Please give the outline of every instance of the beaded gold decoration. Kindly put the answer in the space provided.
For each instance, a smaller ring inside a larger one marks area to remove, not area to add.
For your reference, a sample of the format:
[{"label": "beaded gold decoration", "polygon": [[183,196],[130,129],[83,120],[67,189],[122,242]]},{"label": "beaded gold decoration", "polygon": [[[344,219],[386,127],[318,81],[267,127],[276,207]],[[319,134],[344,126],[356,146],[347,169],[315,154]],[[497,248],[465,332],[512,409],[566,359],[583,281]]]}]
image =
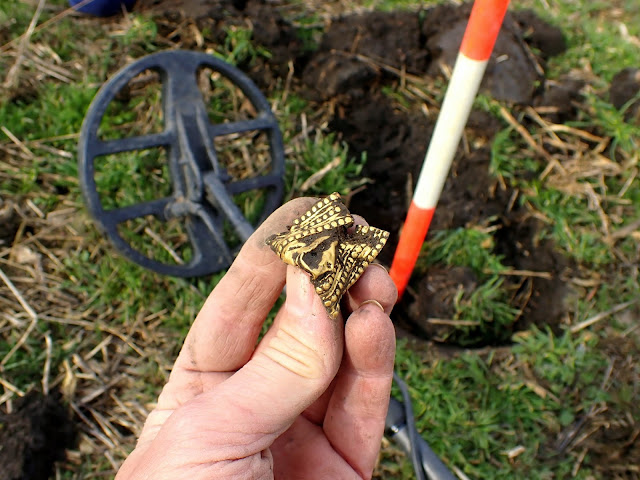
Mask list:
[{"label": "beaded gold decoration", "polygon": [[321,298],[331,318],[336,318],[340,309],[340,301],[343,295],[358,279],[370,263],[374,260],[386,243],[389,233],[378,228],[367,226],[356,226],[351,233],[348,229],[354,225],[353,218],[337,193],[333,193],[315,204],[310,210],[295,220],[287,232],[273,235],[266,239],[266,243],[285,263],[301,268],[311,275],[311,281]]}]

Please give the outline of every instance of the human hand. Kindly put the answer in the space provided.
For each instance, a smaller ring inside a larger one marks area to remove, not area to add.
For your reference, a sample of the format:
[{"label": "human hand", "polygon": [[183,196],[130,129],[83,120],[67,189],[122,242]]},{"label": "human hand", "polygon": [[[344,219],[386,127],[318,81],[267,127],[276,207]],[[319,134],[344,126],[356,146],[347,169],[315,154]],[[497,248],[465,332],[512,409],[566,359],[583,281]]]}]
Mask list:
[{"label": "human hand", "polygon": [[[388,315],[397,297],[395,286],[384,269],[370,266],[346,295],[347,325],[340,314],[336,320],[330,319],[307,274],[301,270],[284,264],[264,243],[270,234],[284,230],[286,225],[310,208],[316,199],[300,198],[286,204],[271,215],[246,243],[228,272],[209,296],[190,330],[167,383],[146,422],[136,447],[119,471],[116,480],[159,479],[181,480],[218,479],[349,479],[370,478],[378,455],[389,400],[395,351],[394,330]],[[286,279],[287,297],[272,326],[256,347],[263,322],[282,290]]]}]

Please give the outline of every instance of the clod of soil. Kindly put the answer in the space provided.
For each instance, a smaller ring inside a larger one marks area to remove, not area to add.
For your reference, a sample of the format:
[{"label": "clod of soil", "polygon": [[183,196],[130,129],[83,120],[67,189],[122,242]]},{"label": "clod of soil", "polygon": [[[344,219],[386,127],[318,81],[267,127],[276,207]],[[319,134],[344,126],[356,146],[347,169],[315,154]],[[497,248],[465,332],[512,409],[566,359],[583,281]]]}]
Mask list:
[{"label": "clod of soil", "polygon": [[529,216],[525,209],[516,209],[501,218],[503,223],[494,237],[496,241],[495,252],[500,255],[504,255],[505,263],[517,271],[538,273],[542,276],[524,274],[507,278],[507,286],[512,292],[512,305],[523,310],[512,331],[522,330],[533,324],[541,328],[549,327],[557,333],[563,316],[566,311],[564,300],[568,292],[566,274],[570,266],[568,260],[558,251],[551,240],[537,240],[542,226],[539,220]]},{"label": "clod of soil", "polygon": [[52,394],[45,396],[37,392],[32,392],[16,402],[15,411],[10,414],[0,414],[0,462],[3,480],[48,480],[53,473],[54,462],[64,459],[65,450],[73,446],[76,437],[73,424],[65,407],[61,404],[60,395]]},{"label": "clod of soil", "polygon": [[430,268],[427,273],[414,287],[413,292],[407,292],[408,296],[412,297],[410,301],[406,302],[406,314],[413,319],[415,325],[420,333],[438,341],[445,341],[455,326],[449,322],[455,312],[455,297],[460,292],[471,292],[477,287],[477,279],[472,269],[459,267],[451,268]]},{"label": "clod of soil", "polygon": [[[524,40],[522,30],[511,14],[507,14],[496,42],[481,85],[482,90],[491,94],[495,99],[522,104],[531,104],[538,83],[543,81],[543,73],[531,51]],[[461,7],[450,5],[442,5],[426,11],[422,32],[427,39],[426,46],[431,53],[432,59],[428,73],[434,75],[439,74],[444,64],[449,69],[453,68],[466,27],[471,9],[471,5],[467,4]],[[541,42],[545,37],[545,30],[539,27],[536,31]],[[534,15],[538,22],[544,23]]]},{"label": "clod of soil", "polygon": [[334,54],[327,53],[314,56],[305,69],[303,75],[303,82],[307,85],[312,87],[310,95],[315,99],[320,101],[327,100],[347,92],[353,97],[360,98],[365,96],[366,92],[379,77],[379,73],[374,67],[363,62],[352,56],[339,56]]},{"label": "clod of soil", "polygon": [[18,229],[19,223],[17,216],[14,209],[13,203],[9,201],[4,202],[0,197],[0,247],[11,245],[14,237]]},{"label": "clod of soil", "polygon": [[534,99],[534,106],[544,108],[547,112],[547,120],[554,123],[562,123],[574,119],[578,111],[578,106],[582,97],[582,90],[587,83],[582,79],[569,76],[565,76],[553,81],[546,81],[543,92]]},{"label": "clod of soil", "polygon": [[[375,78],[372,65],[379,64],[377,78],[383,77],[384,70],[389,68],[417,75],[441,75],[443,68],[450,70],[455,62],[471,9],[470,3],[462,6],[441,5],[418,12],[371,12],[346,16],[333,21],[325,32],[316,55],[323,56],[322,62],[314,61],[313,57],[303,75],[304,82],[326,100],[333,94],[324,89],[326,81],[317,81],[334,77],[355,79],[364,76],[369,83]],[[524,104],[531,104],[538,85],[543,81],[543,73],[537,59],[526,43],[527,38],[547,57],[561,52],[565,47],[561,31],[541,20],[530,11],[520,14],[508,14],[487,67],[481,88],[497,99]],[[338,58],[332,63],[326,57],[341,57],[345,72],[340,71]]]},{"label": "clod of soil", "polygon": [[640,125],[640,69],[628,67],[622,70],[615,75],[611,82],[609,93],[609,98],[612,104],[618,109],[623,108],[628,102],[632,101],[628,106],[624,114],[626,120]]},{"label": "clod of soil", "polygon": [[539,17],[531,10],[525,9],[513,13],[513,19],[519,27],[522,33],[522,38],[531,48],[536,49],[541,58],[546,60],[550,57],[558,55],[562,53],[566,50],[567,46],[562,30],[546,22]]},{"label": "clod of soil", "polygon": [[347,52],[365,57],[397,69],[405,68],[407,72],[419,74],[426,71],[429,63],[429,53],[424,47],[424,39],[420,29],[419,13],[413,12],[374,12],[350,15],[334,20],[324,34],[319,48],[319,52]]}]

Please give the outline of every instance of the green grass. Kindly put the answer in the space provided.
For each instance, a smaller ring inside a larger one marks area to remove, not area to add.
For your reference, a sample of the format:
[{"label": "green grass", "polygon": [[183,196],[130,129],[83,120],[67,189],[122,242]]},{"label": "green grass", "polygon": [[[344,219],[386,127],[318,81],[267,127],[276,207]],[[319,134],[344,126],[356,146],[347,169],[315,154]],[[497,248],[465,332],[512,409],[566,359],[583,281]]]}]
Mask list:
[{"label": "green grass", "polygon": [[540,164],[530,155],[523,153],[520,138],[515,130],[511,127],[507,127],[497,133],[491,146],[491,155],[490,172],[494,175],[499,175],[516,184],[522,176],[531,176],[532,173],[540,173]]},{"label": "green grass", "polygon": [[[550,8],[546,9],[534,4],[525,6],[533,6],[538,14],[542,17],[561,28],[569,22],[576,22],[577,28],[563,28],[563,32],[570,48],[564,55],[552,58],[549,62],[549,78],[556,78],[571,71],[570,69],[590,67],[595,75],[600,86],[605,86],[621,67],[634,65],[637,61],[637,48],[632,42],[621,39],[618,23],[610,18],[612,6],[610,2],[600,1],[588,2],[549,1]],[[622,9],[624,14],[620,21],[624,23],[630,35],[638,35],[640,31],[637,20],[640,14],[637,3],[629,0],[617,2],[617,7]]]},{"label": "green grass", "polygon": [[418,268],[425,269],[441,262],[449,266],[469,267],[480,277],[486,276],[487,271],[496,273],[506,268],[502,265],[501,257],[493,253],[494,240],[490,232],[472,228],[460,228],[450,231],[445,230],[434,232],[424,247]]},{"label": "green grass", "polygon": [[565,193],[537,185],[533,185],[531,191],[523,196],[523,201],[528,201],[547,216],[550,224],[547,232],[565,254],[581,263],[595,267],[606,265],[613,260],[612,253],[604,238],[597,231],[600,221],[597,212],[590,209],[586,200],[566,195]]},{"label": "green grass", "polygon": [[[616,369],[639,352],[625,315],[613,315],[587,329],[572,333],[568,327],[639,297],[637,237],[628,236],[613,242],[603,234],[601,212],[609,216],[611,232],[621,229],[640,217],[640,190],[636,177],[640,130],[607,102],[606,84],[620,68],[637,64],[637,46],[620,39],[618,20],[609,19],[610,3],[577,1],[525,2],[514,7],[530,7],[565,31],[569,47],[566,53],[548,61],[547,77],[557,79],[573,70],[590,71],[594,76],[577,118],[567,125],[611,140],[598,152],[621,167],[589,176],[571,178],[571,185],[592,189],[602,200],[599,208],[585,192],[572,193],[553,175],[540,178],[547,166],[514,129],[505,124],[492,144],[491,173],[519,189],[518,205],[544,218],[540,239],[550,239],[577,268],[568,283],[573,289],[569,317],[555,332],[533,328],[510,337],[508,333],[517,316],[504,280],[504,258],[495,254],[493,232],[484,226],[473,226],[432,234],[418,266],[424,271],[438,266],[470,268],[479,286],[471,292],[456,292],[453,320],[478,320],[483,328],[463,327],[448,335],[457,344],[471,344],[483,334],[515,345],[487,351],[463,351],[447,358],[403,340],[399,344],[396,366],[409,383],[419,428],[436,452],[471,478],[501,479],[602,478],[589,452],[574,477],[581,445],[557,454],[556,443],[596,406],[605,405],[613,418],[640,419],[637,397],[638,366]],[[142,358],[126,342],[115,339],[91,359],[95,368],[120,355],[127,358],[131,384],[117,386],[120,397],[145,404],[154,401],[193,318],[224,272],[204,278],[188,280],[158,276],[124,259],[99,235],[84,209],[77,178],[77,136],[85,113],[99,86],[121,66],[146,54],[166,48],[155,20],[135,13],[116,25],[89,19],[67,18],[33,35],[32,43],[49,46],[73,76],[71,84],[48,78],[0,98],[0,121],[33,152],[33,158],[13,157],[0,150],[0,195],[24,206],[27,199],[44,212],[45,220],[28,219],[34,233],[50,220],[47,215],[71,207],[77,210],[46,247],[62,260],[58,267],[42,255],[52,300],[35,295],[33,284],[21,282],[24,270],[10,269],[19,287],[48,309],[68,296],[70,325],[44,318],[4,366],[1,375],[22,391],[39,387],[46,358],[44,335],[52,337],[51,375],[62,379],[74,353],[85,355],[116,331],[145,348]],[[367,182],[361,175],[367,154],[354,156],[342,140],[325,130],[314,114],[317,106],[288,91],[280,81],[268,92],[289,150],[286,177],[287,197],[338,192],[346,195]],[[170,193],[164,156],[157,150],[99,158],[99,188],[109,209]],[[104,138],[120,138],[162,129],[158,81],[111,105],[100,129]],[[210,87],[204,98],[212,122],[252,118],[240,94],[222,79],[205,71],[203,82]],[[217,56],[247,68],[271,54],[253,41],[250,28],[228,27],[225,42],[210,46]],[[139,222],[124,233],[141,250],[166,262],[174,261],[165,249],[139,233],[146,226],[162,230],[187,260],[191,252],[181,226]],[[254,167],[258,170],[267,164],[264,141],[248,136],[219,143],[225,167],[233,173],[242,171],[236,162],[244,150],[260,151]],[[24,32],[33,12],[32,5],[11,0],[0,14],[9,39]],[[64,465],[60,478],[78,478],[112,470],[100,451],[81,455],[81,466]],[[389,478],[412,478],[410,463],[391,448],[384,448],[380,469]],[[314,12],[296,21],[304,27],[299,33],[306,52],[317,46],[319,15]],[[29,320],[19,311],[19,324],[0,333],[0,360],[19,341]],[[640,35],[637,1],[617,2],[630,35]],[[261,198],[245,195],[234,199],[249,219],[255,220],[261,209]],[[412,109],[412,98],[394,83],[383,90],[401,108]],[[417,7],[415,0],[361,2],[382,10]],[[498,103],[481,94],[475,106],[501,119]],[[545,131],[509,106],[535,139],[543,138]],[[0,71],[7,72],[14,57],[0,57]],[[305,113],[312,128],[302,133],[300,117]],[[32,78],[36,72],[26,64],[21,78]],[[510,459],[506,453],[521,445],[522,453]],[[568,134],[557,133],[566,143],[576,139]],[[589,152],[597,147],[595,141],[584,141]],[[308,180],[318,171],[326,172],[313,183]],[[607,381],[607,371],[613,360],[616,368]],[[58,156],[42,145],[67,152]],[[3,147],[12,145],[8,138],[1,137]],[[54,14],[45,10],[41,22]],[[110,404],[106,396],[99,405]]]},{"label": "green grass", "polygon": [[59,136],[79,131],[87,107],[95,93],[95,89],[80,89],[77,85],[46,82],[39,90],[36,98],[17,99],[13,102],[3,102],[0,106],[0,116],[3,120],[3,125],[9,125],[13,134],[24,140],[29,140]]},{"label": "green grass", "polygon": [[[361,172],[366,159],[366,153],[357,157],[350,154],[346,143],[338,141],[333,133],[327,135],[318,130],[313,139],[306,139],[298,148],[294,157],[287,162],[287,172],[285,178],[285,183],[292,192],[300,192],[306,195],[322,195],[328,192],[336,192],[345,195],[367,182],[367,179],[362,177]],[[314,180],[312,176],[317,172],[325,172]]]},{"label": "green grass", "polygon": [[582,122],[577,124],[577,126],[585,126],[590,124],[594,124],[607,136],[613,137],[608,151],[610,158],[614,160],[622,160],[618,153],[618,149],[623,153],[632,155],[637,151],[640,146],[640,125],[634,124],[625,120],[624,115],[626,109],[633,99],[628,102],[626,106],[619,110],[614,107],[611,103],[593,94],[587,95],[587,101],[590,108],[589,115],[590,123],[587,123],[587,118]]},{"label": "green grass", "polygon": [[233,65],[250,64],[255,61],[256,57],[270,58],[271,55],[269,51],[263,47],[257,46],[252,41],[253,32],[248,28],[234,26],[225,28],[226,38],[224,44],[214,52],[215,55]]},{"label": "green grass", "polygon": [[[598,349],[598,339],[589,333],[574,335],[567,333],[557,336],[549,332],[534,329],[515,338],[516,344],[508,354],[497,352],[481,355],[471,352],[444,361],[426,354],[416,353],[407,341],[400,342],[397,357],[397,367],[411,387],[417,424],[434,450],[448,463],[457,467],[471,478],[527,479],[566,478],[575,460],[571,454],[553,457],[550,442],[552,436],[565,430],[581,415],[594,405],[609,400],[609,394],[600,388],[608,361]],[[509,460],[506,451],[524,445],[524,451],[513,460]],[[588,478],[593,473],[584,468],[576,478]],[[405,468],[405,477],[410,478]]]},{"label": "green grass", "polygon": [[[198,307],[211,288],[218,282],[222,275],[215,275],[197,282],[194,288],[188,288],[189,283],[180,278],[161,277],[134,264],[121,256],[108,256],[100,262],[95,264],[90,261],[85,252],[79,252],[78,256],[70,256],[65,263],[70,279],[67,287],[71,290],[80,290],[88,301],[87,307],[100,307],[106,304],[112,305],[121,312],[117,321],[124,323],[129,322],[140,312],[155,312],[167,309],[169,313],[162,324],[170,330],[175,328],[179,333],[185,334],[188,327],[195,317]],[[123,298],[123,292],[127,292],[127,298]]]}]

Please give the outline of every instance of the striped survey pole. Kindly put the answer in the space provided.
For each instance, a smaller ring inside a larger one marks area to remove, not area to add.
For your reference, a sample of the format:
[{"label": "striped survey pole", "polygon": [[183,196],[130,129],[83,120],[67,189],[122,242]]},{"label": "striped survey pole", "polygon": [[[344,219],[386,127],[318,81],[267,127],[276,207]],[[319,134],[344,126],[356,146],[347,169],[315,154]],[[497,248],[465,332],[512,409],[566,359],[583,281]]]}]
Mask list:
[{"label": "striped survey pole", "polygon": [[463,131],[506,12],[510,0],[475,0],[442,106],[408,212],[394,257],[390,273],[401,297],[407,285],[425,238]]}]

